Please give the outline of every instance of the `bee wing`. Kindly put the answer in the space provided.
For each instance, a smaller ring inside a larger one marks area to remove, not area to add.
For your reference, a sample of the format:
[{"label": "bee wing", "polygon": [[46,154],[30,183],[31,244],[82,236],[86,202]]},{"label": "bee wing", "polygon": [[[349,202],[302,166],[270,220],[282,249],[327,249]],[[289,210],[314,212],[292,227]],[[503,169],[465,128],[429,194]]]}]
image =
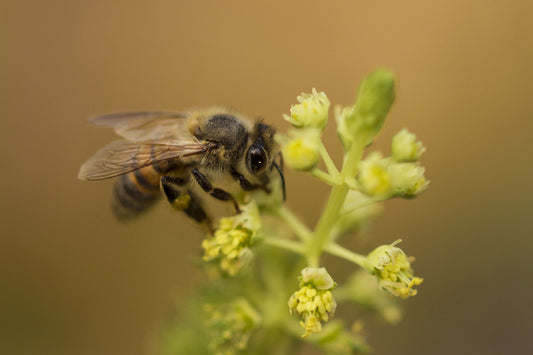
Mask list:
[{"label": "bee wing", "polygon": [[113,113],[94,117],[89,120],[95,125],[113,127],[116,133],[124,138],[137,142],[144,142],[154,140],[168,140],[191,141],[194,139],[187,129],[188,119],[191,114],[187,112],[167,111],[140,111],[136,112],[125,112]]},{"label": "bee wing", "polygon": [[85,163],[81,166],[78,176],[79,180],[97,180],[111,178],[123,174],[170,159],[181,158],[189,156],[201,154],[206,152],[207,144],[198,142],[194,143],[185,143],[178,141],[168,141],[164,140],[140,143],[131,142],[123,140],[119,140],[111,143],[101,149]]}]

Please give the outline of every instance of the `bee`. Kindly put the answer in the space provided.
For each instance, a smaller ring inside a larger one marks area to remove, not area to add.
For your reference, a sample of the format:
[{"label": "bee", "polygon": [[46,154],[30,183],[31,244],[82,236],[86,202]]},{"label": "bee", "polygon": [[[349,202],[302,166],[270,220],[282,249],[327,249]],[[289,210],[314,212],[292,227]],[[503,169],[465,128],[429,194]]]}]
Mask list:
[{"label": "bee", "polygon": [[269,185],[272,173],[276,171],[280,177],[283,197],[285,201],[285,183],[283,175],[283,162],[279,146],[274,139],[275,129],[261,120],[253,123],[241,114],[222,108],[209,108],[185,112],[157,111],[112,113],[95,117],[90,120],[94,125],[112,127],[124,140],[114,141],[101,149],[80,167],[78,178],[82,180],[98,180],[118,177],[114,185],[112,205],[115,216],[121,220],[127,220],[149,209],[163,194],[170,204],[197,222],[206,225],[212,232],[212,219],[205,210],[203,199],[200,195],[204,192],[219,200],[231,202],[236,212],[240,212],[239,206],[232,193],[223,187],[231,185],[245,191],[261,190],[271,193]]}]

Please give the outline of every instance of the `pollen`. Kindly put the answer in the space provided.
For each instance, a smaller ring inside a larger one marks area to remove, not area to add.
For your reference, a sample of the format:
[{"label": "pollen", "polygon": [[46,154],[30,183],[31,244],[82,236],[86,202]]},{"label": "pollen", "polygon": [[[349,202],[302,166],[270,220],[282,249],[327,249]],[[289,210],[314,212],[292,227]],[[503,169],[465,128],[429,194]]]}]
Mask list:
[{"label": "pollen", "polygon": [[231,276],[235,275],[238,271],[252,259],[252,253],[251,248],[254,243],[261,226],[257,209],[254,203],[243,206],[243,212],[236,216],[221,218],[219,221],[219,225],[213,236],[207,238],[202,241],[202,247],[204,251],[203,260],[209,262],[218,262],[220,269]]}]

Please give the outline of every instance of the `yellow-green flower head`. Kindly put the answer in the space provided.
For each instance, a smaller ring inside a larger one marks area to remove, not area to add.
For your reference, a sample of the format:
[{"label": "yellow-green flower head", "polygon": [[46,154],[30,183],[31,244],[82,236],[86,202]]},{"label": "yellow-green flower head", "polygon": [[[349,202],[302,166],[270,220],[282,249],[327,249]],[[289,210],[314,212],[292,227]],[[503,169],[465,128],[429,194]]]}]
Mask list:
[{"label": "yellow-green flower head", "polygon": [[292,132],[293,138],[284,145],[282,149],[283,157],[286,164],[295,170],[300,171],[308,171],[314,168],[318,164],[319,158],[320,133],[315,129],[305,129],[297,132]]},{"label": "yellow-green flower head", "polygon": [[416,295],[417,291],[413,287],[422,283],[423,279],[418,277],[413,276],[410,264],[410,260],[402,250],[395,246],[402,241],[398,240],[389,245],[384,245],[377,248],[367,256],[367,266],[369,271],[377,277],[381,287],[395,296],[406,298]]},{"label": "yellow-green flower head", "polygon": [[202,245],[204,252],[203,261],[218,261],[221,269],[231,275],[235,275],[243,266],[250,262],[253,257],[252,251],[249,249],[254,243],[261,228],[259,213],[255,204],[253,202],[241,207],[242,212],[236,216],[221,218],[219,222],[219,226],[212,237],[203,240]]},{"label": "yellow-green flower head", "polygon": [[398,162],[413,162],[418,160],[422,154],[426,149],[423,145],[421,141],[417,141],[415,135],[404,128],[397,133],[392,139],[391,148],[391,154],[392,158]]},{"label": "yellow-green flower head", "polygon": [[236,354],[247,349],[249,338],[261,323],[261,318],[257,311],[244,299],[239,298],[232,302],[226,304],[218,305],[208,304],[204,305],[204,310],[206,318],[206,326],[210,335],[210,341],[208,345],[209,351],[214,354]]},{"label": "yellow-green flower head", "polygon": [[291,123],[294,126],[299,128],[304,127],[313,127],[322,130],[325,128],[328,118],[328,112],[330,104],[329,100],[324,92],[318,92],[314,87],[311,94],[302,93],[301,95],[297,97],[299,104],[291,106],[290,115],[283,115],[284,119]]},{"label": "yellow-green flower head", "polygon": [[291,314],[294,309],[301,318],[300,324],[305,330],[303,337],[313,333],[319,333],[322,329],[322,322],[328,322],[335,312],[336,304],[331,292],[336,286],[336,284],[327,272],[325,268],[314,268],[308,267],[302,270],[302,274],[300,278],[300,287],[291,297],[288,303]]},{"label": "yellow-green flower head", "polygon": [[426,169],[422,167],[417,163],[399,163],[395,164],[391,164],[388,170],[395,196],[410,198],[415,197],[427,189],[429,182],[424,175]]},{"label": "yellow-green flower head", "polygon": [[364,160],[360,164],[360,171],[357,179],[363,191],[369,196],[386,197],[390,195],[392,191],[391,178],[389,172],[390,160],[383,158],[380,152],[373,152]]}]

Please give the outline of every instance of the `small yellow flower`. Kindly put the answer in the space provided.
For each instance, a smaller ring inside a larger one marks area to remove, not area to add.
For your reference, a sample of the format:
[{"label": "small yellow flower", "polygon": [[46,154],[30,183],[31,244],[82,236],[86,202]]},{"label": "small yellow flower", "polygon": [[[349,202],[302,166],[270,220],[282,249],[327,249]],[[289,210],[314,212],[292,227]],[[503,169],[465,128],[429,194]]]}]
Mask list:
[{"label": "small yellow flower", "polygon": [[390,195],[392,191],[391,178],[388,170],[390,165],[390,161],[382,157],[381,153],[377,152],[372,152],[365,160],[360,163],[360,172],[358,178],[358,182],[365,193],[371,196],[386,197]]},{"label": "small yellow flower", "polygon": [[391,145],[391,155],[394,160],[398,162],[413,162],[418,160],[422,154],[426,149],[423,145],[421,141],[416,141],[416,136],[405,128],[401,130],[393,137]]},{"label": "small yellow flower", "polygon": [[202,240],[202,247],[204,251],[203,261],[218,261],[221,269],[229,274],[233,276],[254,257],[250,248],[254,244],[261,226],[258,209],[253,202],[242,207],[242,212],[236,216],[221,218],[219,222],[219,226],[212,237]]},{"label": "small yellow flower", "polygon": [[397,163],[390,165],[388,170],[394,195],[400,197],[411,198],[418,195],[427,189],[429,182],[424,175],[425,169],[417,163]]},{"label": "small yellow flower", "polygon": [[322,322],[327,323],[335,312],[336,304],[331,292],[336,286],[336,284],[327,272],[325,268],[314,268],[308,267],[302,270],[302,275],[300,278],[300,287],[290,298],[288,303],[290,312],[294,310],[298,313],[301,319],[300,326],[306,330],[302,336],[305,337],[313,333],[319,333],[322,329]]},{"label": "small yellow flower", "polygon": [[291,123],[294,127],[313,127],[322,130],[325,128],[328,118],[328,112],[330,104],[329,100],[324,92],[318,92],[314,87],[311,94],[302,93],[301,95],[297,97],[299,104],[291,106],[290,115],[283,115],[284,119]]},{"label": "small yellow flower", "polygon": [[413,287],[422,283],[423,279],[418,277],[413,277],[412,270],[410,263],[413,259],[408,258],[404,252],[396,246],[402,240],[397,240],[391,244],[378,247],[367,256],[368,270],[377,277],[381,287],[395,296],[406,298],[416,295],[417,291]]},{"label": "small yellow flower", "polygon": [[288,166],[299,171],[308,171],[314,168],[318,164],[319,158],[319,153],[318,148],[320,144],[320,132],[315,129],[306,129],[296,132],[291,132],[294,137],[285,144],[282,150],[284,160]]}]

